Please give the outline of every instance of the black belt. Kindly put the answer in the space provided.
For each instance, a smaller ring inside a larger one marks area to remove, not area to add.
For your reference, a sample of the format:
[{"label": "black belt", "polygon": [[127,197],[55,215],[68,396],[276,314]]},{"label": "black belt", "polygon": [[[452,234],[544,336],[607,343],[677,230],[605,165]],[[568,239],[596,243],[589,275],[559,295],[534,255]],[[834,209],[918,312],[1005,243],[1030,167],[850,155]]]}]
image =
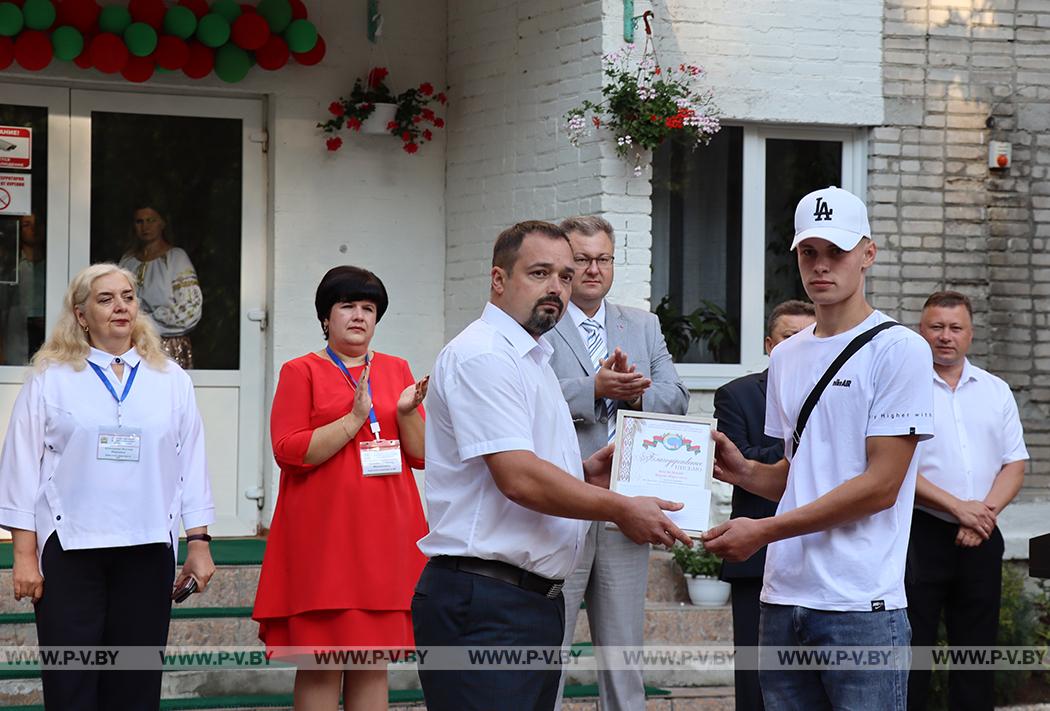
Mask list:
[{"label": "black belt", "polygon": [[530,572],[501,561],[483,559],[472,557],[446,556],[436,556],[430,559],[430,564],[444,568],[492,578],[544,596],[550,599],[557,598],[562,591],[564,580],[549,579]]}]

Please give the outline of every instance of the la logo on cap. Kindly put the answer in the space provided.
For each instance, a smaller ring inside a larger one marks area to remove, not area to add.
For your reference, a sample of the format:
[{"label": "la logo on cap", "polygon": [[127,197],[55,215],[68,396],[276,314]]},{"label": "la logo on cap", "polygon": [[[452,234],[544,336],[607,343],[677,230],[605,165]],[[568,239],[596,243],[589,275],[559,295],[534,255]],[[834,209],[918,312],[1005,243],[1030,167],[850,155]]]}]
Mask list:
[{"label": "la logo on cap", "polygon": [[862,238],[871,236],[866,207],[862,200],[848,191],[834,186],[829,187],[811,192],[800,200],[795,211],[795,234],[791,247],[792,251],[804,240],[810,238],[819,238],[831,242],[844,251],[850,251],[859,243]]}]

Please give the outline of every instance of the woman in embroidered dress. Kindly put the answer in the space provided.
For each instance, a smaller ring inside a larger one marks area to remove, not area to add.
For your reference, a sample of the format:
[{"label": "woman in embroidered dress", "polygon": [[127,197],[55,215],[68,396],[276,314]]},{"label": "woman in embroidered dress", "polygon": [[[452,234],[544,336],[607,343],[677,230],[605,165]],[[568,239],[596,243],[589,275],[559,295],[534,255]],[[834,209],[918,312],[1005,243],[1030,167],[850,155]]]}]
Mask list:
[{"label": "woman in embroidered dress", "polygon": [[194,266],[183,249],[173,246],[169,222],[164,212],[154,202],[140,204],[133,212],[131,232],[133,246],[120,260],[120,266],[135,274],[142,309],[152,320],[161,338],[164,351],[184,369],[194,368],[191,340],[188,335],[198,323],[202,314],[202,294]]}]

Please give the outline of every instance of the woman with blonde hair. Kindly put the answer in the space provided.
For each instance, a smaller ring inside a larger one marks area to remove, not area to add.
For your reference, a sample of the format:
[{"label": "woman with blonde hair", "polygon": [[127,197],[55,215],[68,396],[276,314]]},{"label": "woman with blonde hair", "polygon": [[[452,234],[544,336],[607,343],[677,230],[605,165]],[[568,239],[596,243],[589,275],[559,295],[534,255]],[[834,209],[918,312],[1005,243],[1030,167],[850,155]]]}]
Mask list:
[{"label": "woman with blonde hair", "polygon": [[[79,272],[70,283],[54,333],[33,358],[33,368],[16,401],[0,459],[0,526],[11,531],[14,545],[14,598],[34,601],[38,642],[43,647],[165,647],[173,588],[191,579],[203,591],[214,571],[206,528],[215,518],[205,461],[202,425],[190,379],[180,367],[166,358],[152,323],[139,309],[133,274],[113,264],[95,264]],[[42,669],[44,700],[46,709],[159,709],[161,671],[54,670]],[[181,523],[187,531],[188,556],[175,581],[175,549]]]}]

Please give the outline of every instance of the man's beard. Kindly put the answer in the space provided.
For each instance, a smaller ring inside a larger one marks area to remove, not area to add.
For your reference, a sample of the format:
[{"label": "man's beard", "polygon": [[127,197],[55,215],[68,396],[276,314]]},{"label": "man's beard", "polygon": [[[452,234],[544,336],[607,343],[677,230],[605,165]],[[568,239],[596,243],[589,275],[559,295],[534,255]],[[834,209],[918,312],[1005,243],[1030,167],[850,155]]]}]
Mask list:
[{"label": "man's beard", "polygon": [[[537,302],[528,320],[522,326],[529,334],[535,337],[540,336],[555,327],[564,310],[564,303],[557,297],[545,297]],[[558,309],[557,313],[551,314],[540,310],[540,307],[547,304],[556,306]]]}]

